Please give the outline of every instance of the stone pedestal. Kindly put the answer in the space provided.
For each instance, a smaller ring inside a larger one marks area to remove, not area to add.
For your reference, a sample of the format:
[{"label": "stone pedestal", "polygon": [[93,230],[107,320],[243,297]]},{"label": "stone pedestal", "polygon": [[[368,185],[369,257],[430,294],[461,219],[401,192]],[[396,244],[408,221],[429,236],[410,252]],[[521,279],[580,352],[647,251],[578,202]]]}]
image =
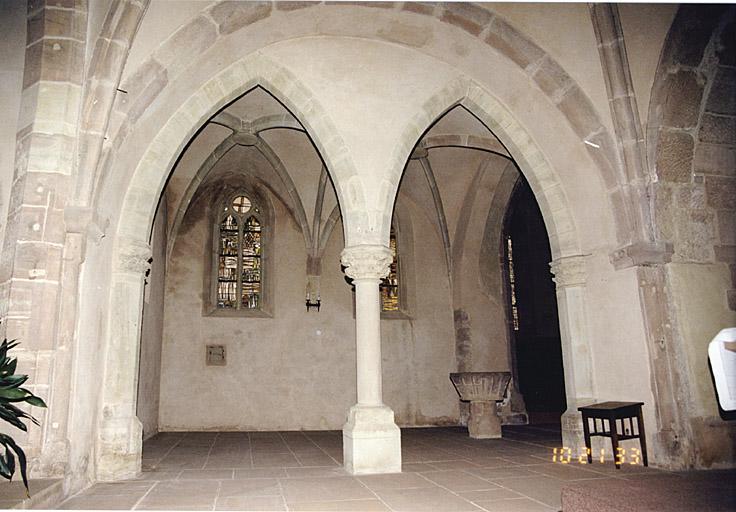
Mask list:
[{"label": "stone pedestal", "polygon": [[479,439],[496,438],[502,438],[501,423],[496,406],[496,402],[503,400],[511,377],[510,372],[462,372],[450,374],[450,378],[462,401],[470,401],[470,415],[468,421],[468,428],[470,437]]},{"label": "stone pedestal", "polygon": [[502,438],[501,421],[496,410],[496,403],[493,401],[474,401],[470,403],[470,416],[468,422],[468,430],[471,438],[479,439]]},{"label": "stone pedestal", "polygon": [[347,422],[343,428],[343,443],[344,467],[350,474],[368,474],[401,472],[401,445],[400,430],[394,422],[394,412],[386,406],[369,406],[355,405],[349,410]]}]

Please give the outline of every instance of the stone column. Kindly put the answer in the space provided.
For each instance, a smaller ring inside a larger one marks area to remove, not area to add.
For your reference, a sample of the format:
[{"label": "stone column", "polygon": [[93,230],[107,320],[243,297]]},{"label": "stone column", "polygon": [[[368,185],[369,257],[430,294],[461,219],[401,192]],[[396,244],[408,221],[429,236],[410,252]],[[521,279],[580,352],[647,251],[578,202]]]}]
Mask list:
[{"label": "stone column", "polygon": [[99,422],[96,452],[97,458],[97,478],[101,481],[111,481],[135,477],[141,471],[142,426],[136,415],[138,367],[145,272],[150,268],[151,248],[147,243],[133,240],[118,240],[117,258],[113,264],[112,287],[108,328],[109,343],[105,357],[105,374],[102,384],[102,413]]},{"label": "stone column", "polygon": [[346,423],[343,428],[343,441],[344,463],[346,470],[353,474],[390,473],[401,471],[401,448],[400,431],[394,422],[394,412],[382,403],[382,385],[379,283],[381,278],[387,275],[392,258],[390,250],[383,245],[363,245],[346,248],[342,254],[342,264],[346,267],[345,272],[352,279],[355,286],[356,328],[357,396],[358,403],[350,409]]},{"label": "stone column", "polygon": [[562,417],[562,430],[563,446],[570,448],[577,454],[585,446],[582,425],[582,419],[577,407],[595,402],[592,372],[592,364],[587,331],[587,318],[585,302],[585,284],[586,280],[585,255],[577,255],[555,259],[550,264],[556,286],[567,405],[567,409]]}]

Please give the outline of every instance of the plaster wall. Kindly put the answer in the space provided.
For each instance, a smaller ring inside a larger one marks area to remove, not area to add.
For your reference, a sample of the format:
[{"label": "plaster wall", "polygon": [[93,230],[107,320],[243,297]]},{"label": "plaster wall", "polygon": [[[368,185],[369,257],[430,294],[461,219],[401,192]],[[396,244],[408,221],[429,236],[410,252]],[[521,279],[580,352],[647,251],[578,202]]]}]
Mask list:
[{"label": "plaster wall", "polygon": [[650,98],[656,72],[664,42],[678,8],[677,4],[658,3],[654,4],[634,3],[622,3],[617,5],[624,34],[628,60],[631,74],[632,82],[636,96],[639,117],[645,134],[646,130]]},{"label": "plaster wall", "polygon": [[639,292],[636,268],[614,271],[609,261],[607,253],[593,253],[585,259],[587,276],[585,290],[588,335],[587,342],[581,350],[587,350],[591,361],[593,392],[597,401],[644,401],[643,411],[646,432],[650,447],[654,445],[653,436],[657,429],[650,366],[642,313],[639,308]]},{"label": "plaster wall", "polygon": [[[340,270],[339,257],[342,249],[341,226],[337,225],[325,251],[321,281],[322,311],[304,311],[305,253],[302,236],[281,202],[274,201],[276,222],[269,250],[273,250],[273,318],[227,318],[202,316],[202,286],[210,223],[201,202],[194,202],[185,216],[167,269],[161,383],[160,430],[250,429],[255,430],[340,429],[345,420],[345,413],[355,401],[355,359],[353,301],[351,290]],[[457,424],[459,403],[447,375],[454,370],[454,338],[448,277],[439,270],[445,267],[442,244],[430,222],[423,215],[411,214],[415,259],[402,262],[423,278],[418,283],[409,318],[382,319],[384,402],[392,408],[400,425]],[[227,366],[205,366],[205,344],[226,344]],[[193,401],[211,404],[205,412],[191,409]]]},{"label": "plaster wall", "polygon": [[167,242],[166,238],[167,212],[165,202],[162,201],[154,221],[151,246],[153,259],[144,292],[144,297],[139,364],[137,415],[142,424],[144,440],[158,432],[158,425],[161,371],[161,358],[162,344]]},{"label": "plaster wall", "polygon": [[0,40],[0,91],[0,118],[4,120],[0,125],[0,242],[4,236],[12,182],[14,174],[16,136],[23,83],[23,77],[25,57],[26,31],[26,7],[24,2],[14,1],[2,1],[0,5],[0,32],[3,36]]}]

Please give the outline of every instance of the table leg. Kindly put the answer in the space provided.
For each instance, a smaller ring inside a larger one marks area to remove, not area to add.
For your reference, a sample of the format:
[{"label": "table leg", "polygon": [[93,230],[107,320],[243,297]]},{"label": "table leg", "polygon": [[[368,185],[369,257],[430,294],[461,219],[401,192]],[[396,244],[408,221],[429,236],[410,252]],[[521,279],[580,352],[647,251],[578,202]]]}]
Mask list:
[{"label": "table leg", "polygon": [[587,456],[588,464],[592,464],[592,449],[591,445],[590,436],[589,419],[585,413],[583,413],[583,420],[584,440],[586,447]]},{"label": "table leg", "polygon": [[642,455],[643,463],[645,467],[648,467],[647,449],[643,418],[641,407],[639,407],[637,413],[637,427]]},{"label": "table leg", "polygon": [[616,416],[612,413],[608,419],[609,423],[609,428],[612,445],[615,467],[616,465],[616,469],[620,469],[620,459],[618,455],[618,437],[616,421]]}]

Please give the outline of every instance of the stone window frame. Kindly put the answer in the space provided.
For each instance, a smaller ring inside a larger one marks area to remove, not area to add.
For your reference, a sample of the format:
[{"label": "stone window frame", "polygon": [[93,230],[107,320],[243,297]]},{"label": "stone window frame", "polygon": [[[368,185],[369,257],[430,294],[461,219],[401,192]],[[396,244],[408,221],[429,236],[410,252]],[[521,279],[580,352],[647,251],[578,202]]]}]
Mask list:
[{"label": "stone window frame", "polygon": [[[272,288],[272,281],[271,270],[273,257],[272,253],[273,243],[273,215],[269,204],[261,194],[254,190],[242,186],[234,189],[230,189],[219,195],[211,202],[210,238],[208,248],[205,275],[205,287],[204,316],[223,317],[268,318],[273,317]],[[237,196],[246,196],[251,202],[251,210],[244,215],[244,219],[253,216],[257,219],[261,227],[261,243],[262,247],[261,266],[261,297],[258,309],[225,309],[217,307],[217,296],[220,232],[220,225],[222,220],[224,207],[232,203]]]}]

